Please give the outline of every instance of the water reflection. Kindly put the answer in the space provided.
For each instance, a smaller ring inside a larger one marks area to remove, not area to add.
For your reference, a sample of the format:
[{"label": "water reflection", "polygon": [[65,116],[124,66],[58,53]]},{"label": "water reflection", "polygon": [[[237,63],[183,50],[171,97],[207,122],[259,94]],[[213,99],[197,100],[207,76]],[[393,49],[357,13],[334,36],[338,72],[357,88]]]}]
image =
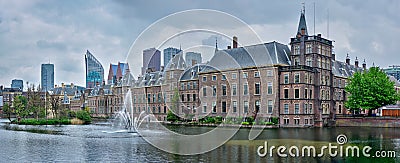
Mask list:
[{"label": "water reflection", "polygon": [[[0,148],[0,159],[12,162],[36,162],[69,161],[81,162],[86,161],[104,162],[117,161],[152,162],[178,161],[181,162],[266,162],[298,162],[299,160],[303,162],[359,161],[371,161],[371,159],[361,158],[333,158],[325,157],[316,159],[312,158],[292,158],[266,157],[262,158],[257,155],[257,145],[263,145],[264,140],[273,140],[284,145],[290,140],[300,140],[308,142],[336,142],[336,136],[340,134],[345,134],[351,144],[368,145],[377,150],[394,150],[400,154],[400,130],[392,128],[320,128],[298,129],[265,129],[259,137],[253,141],[247,140],[250,129],[240,129],[238,133],[228,142],[222,146],[214,150],[201,155],[185,156],[170,154],[157,149],[150,145],[141,137],[134,133],[119,132],[108,132],[113,130],[109,126],[97,125],[71,126],[63,126],[59,127],[53,126],[32,126],[35,128],[58,131],[62,133],[61,135],[45,134],[8,130],[4,129],[4,124],[1,124],[0,133]],[[212,130],[212,128],[202,127],[187,127],[167,126],[171,129],[182,133],[191,134],[203,133]],[[178,148],[181,146],[190,146],[190,144],[183,144],[178,140],[171,138],[166,139]],[[399,162],[400,160],[388,159],[382,160],[374,160],[382,162]],[[163,133],[154,132],[154,137]],[[209,140],[200,140],[204,142]]]}]

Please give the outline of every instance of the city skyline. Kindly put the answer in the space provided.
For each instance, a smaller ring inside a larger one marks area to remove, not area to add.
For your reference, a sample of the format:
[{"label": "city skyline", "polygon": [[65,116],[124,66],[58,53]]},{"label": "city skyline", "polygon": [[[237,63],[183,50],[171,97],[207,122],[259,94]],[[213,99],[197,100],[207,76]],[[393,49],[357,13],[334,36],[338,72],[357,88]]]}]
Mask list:
[{"label": "city skyline", "polygon": [[[263,42],[276,41],[288,44],[292,31],[297,28],[292,22],[297,20],[301,7],[301,2],[262,2],[269,5],[251,5],[263,7],[253,10],[235,9],[249,6],[241,2],[221,2],[186,5],[176,5],[177,2],[164,2],[172,8],[149,13],[141,11],[155,6],[129,2],[113,2],[101,3],[93,1],[81,1],[80,3],[39,1],[35,2],[13,1],[14,2],[2,1],[0,3],[4,8],[0,16],[0,41],[5,48],[0,49],[1,58],[8,61],[1,66],[0,76],[1,74],[0,85],[6,86],[14,78],[22,79],[36,85],[40,83],[40,65],[49,60],[57,66],[56,83],[75,83],[79,85],[85,85],[85,66],[82,56],[86,49],[90,49],[104,66],[119,61],[124,61],[132,43],[148,25],[169,14],[187,9],[208,8],[225,12],[241,19],[250,25],[258,34]],[[357,56],[361,62],[365,58],[369,66],[374,63],[382,68],[398,64],[396,60],[389,60],[386,58],[395,58],[396,50],[396,43],[399,37],[398,26],[400,16],[396,14],[396,10],[400,5],[398,1],[385,1],[384,5],[377,5],[375,1],[328,1],[325,5],[316,1],[316,33],[322,33],[323,36],[327,36],[327,13],[329,8],[329,38],[334,40],[335,51],[338,59],[344,60],[348,52],[353,62]],[[310,28],[308,33],[314,33],[313,22],[313,1],[306,1],[306,11],[309,16],[307,22]],[[188,48],[187,40],[182,39],[175,44],[164,45],[177,47],[181,42],[183,51]],[[138,64],[132,64],[132,74],[136,76],[141,73]],[[219,42],[220,48],[225,49],[224,44]],[[254,11],[263,11],[262,15]],[[179,24],[170,27],[179,28]],[[139,62],[141,57],[137,54]],[[211,59],[204,57],[205,61]],[[244,37],[238,36],[244,41]],[[205,40],[210,38],[201,38]]]}]

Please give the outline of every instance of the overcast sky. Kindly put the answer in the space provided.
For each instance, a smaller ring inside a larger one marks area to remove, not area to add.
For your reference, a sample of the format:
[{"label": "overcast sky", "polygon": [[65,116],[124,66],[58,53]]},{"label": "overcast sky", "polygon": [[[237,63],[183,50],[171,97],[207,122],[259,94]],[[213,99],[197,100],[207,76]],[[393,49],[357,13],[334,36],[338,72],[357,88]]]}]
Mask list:
[{"label": "overcast sky", "polygon": [[[85,84],[84,54],[88,49],[102,63],[107,77],[110,62],[111,63],[125,62],[128,55],[131,70],[136,77],[140,73],[141,49],[129,49],[143,31],[158,20],[176,12],[192,9],[211,9],[220,11],[233,15],[248,24],[257,34],[263,42],[276,41],[286,44],[296,33],[298,22],[303,1],[233,1],[173,1],[119,1],[73,0],[69,1],[31,0],[27,1],[13,0],[0,0],[0,84],[9,87],[12,79],[16,78],[38,84],[40,83],[40,64],[49,62],[55,64],[55,83],[73,83],[84,86]],[[370,1],[364,0],[316,1],[305,1],[306,7],[306,17],[309,34],[314,34],[313,21],[313,2],[316,6],[315,32],[322,33],[323,37],[328,37],[327,23],[329,9],[329,38],[335,41],[334,45],[337,59],[344,60],[348,52],[353,64],[356,55],[361,62],[365,58],[369,67],[373,62],[383,68],[394,64],[399,65],[400,59],[398,49],[400,38],[400,15],[398,11],[400,7],[400,1],[396,0]],[[161,49],[170,46],[177,47],[181,46],[185,51],[196,51],[196,47],[188,43],[188,39],[198,38],[201,43],[212,46],[213,37],[211,32],[209,35],[196,34],[186,37],[177,38],[163,44],[147,45],[143,48],[157,47]],[[165,25],[159,35],[173,31],[188,21],[190,27],[192,18],[173,21],[171,26]],[[232,29],[224,24],[225,19],[210,16],[205,18],[210,22],[220,22],[219,29]],[[222,38],[219,48],[225,48],[230,40]],[[238,30],[239,42],[246,39],[246,34]],[[210,60],[210,54],[204,54],[203,60]],[[200,19],[195,16],[193,20]],[[236,33],[232,30],[229,34]],[[244,46],[247,42],[241,42]]]}]

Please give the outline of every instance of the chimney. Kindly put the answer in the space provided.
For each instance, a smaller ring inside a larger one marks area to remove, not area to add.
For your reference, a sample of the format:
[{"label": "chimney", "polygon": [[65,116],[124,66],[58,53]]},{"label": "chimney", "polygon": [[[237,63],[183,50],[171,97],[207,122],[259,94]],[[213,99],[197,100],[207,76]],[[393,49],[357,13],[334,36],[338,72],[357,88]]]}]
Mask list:
[{"label": "chimney", "polygon": [[321,34],[317,34],[318,37],[321,37],[323,35]]},{"label": "chimney", "polygon": [[366,65],[365,58],[362,65],[362,66],[365,71],[366,69]]},{"label": "chimney", "polygon": [[359,63],[357,58],[356,56],[355,63],[355,67],[358,68],[359,67]]},{"label": "chimney", "polygon": [[227,49],[231,49],[231,46],[229,45],[228,44]]},{"label": "chimney", "polygon": [[238,46],[238,38],[235,36],[233,36],[233,48],[237,48]]},{"label": "chimney", "polygon": [[61,83],[63,89],[65,87],[64,83]]},{"label": "chimney", "polygon": [[347,53],[346,60],[346,64],[350,65],[350,59],[348,54]]}]

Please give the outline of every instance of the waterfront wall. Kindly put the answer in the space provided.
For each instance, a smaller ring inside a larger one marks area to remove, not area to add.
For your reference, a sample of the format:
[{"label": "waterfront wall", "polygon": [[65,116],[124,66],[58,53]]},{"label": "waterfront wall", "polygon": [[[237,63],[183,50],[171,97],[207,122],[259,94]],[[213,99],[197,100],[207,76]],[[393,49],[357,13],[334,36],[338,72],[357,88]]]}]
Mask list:
[{"label": "waterfront wall", "polygon": [[400,128],[400,118],[390,117],[337,117],[336,120],[336,127],[393,127]]}]

